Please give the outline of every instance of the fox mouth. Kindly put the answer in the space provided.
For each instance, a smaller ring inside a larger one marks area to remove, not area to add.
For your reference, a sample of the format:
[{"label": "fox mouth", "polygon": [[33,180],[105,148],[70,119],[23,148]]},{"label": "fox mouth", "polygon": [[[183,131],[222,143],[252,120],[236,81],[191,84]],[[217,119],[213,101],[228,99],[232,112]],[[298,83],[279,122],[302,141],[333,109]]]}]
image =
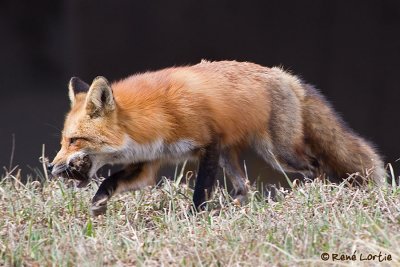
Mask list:
[{"label": "fox mouth", "polygon": [[77,183],[77,187],[81,188],[87,186],[89,183],[91,179],[88,172],[87,173],[78,171],[72,167],[67,167],[67,166],[63,168],[56,174],[51,174],[55,177],[60,177],[69,180],[75,180]]},{"label": "fox mouth", "polygon": [[69,180],[71,179],[77,181],[77,187],[84,187],[88,185],[91,179],[89,174],[92,166],[92,163],[88,155],[82,157],[78,157],[71,160],[68,165],[66,164],[62,164],[54,167],[53,172],[52,170],[52,175],[64,178]]}]

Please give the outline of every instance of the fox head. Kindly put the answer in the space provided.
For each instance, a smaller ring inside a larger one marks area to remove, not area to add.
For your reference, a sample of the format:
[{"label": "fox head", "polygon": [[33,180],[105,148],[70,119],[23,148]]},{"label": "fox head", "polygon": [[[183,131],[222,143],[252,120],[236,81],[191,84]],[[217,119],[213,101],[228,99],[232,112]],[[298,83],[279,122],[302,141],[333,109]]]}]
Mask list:
[{"label": "fox head", "polygon": [[72,77],[69,83],[69,96],[71,104],[71,108],[66,117],[61,142],[61,148],[54,159],[49,168],[53,176],[60,176],[80,180],[82,185],[87,183],[95,174],[99,168],[108,163],[112,163],[117,160],[119,149],[122,145],[124,137],[117,120],[117,105],[114,99],[112,88],[108,82],[104,77],[99,77],[95,78],[90,86],[78,78]]}]

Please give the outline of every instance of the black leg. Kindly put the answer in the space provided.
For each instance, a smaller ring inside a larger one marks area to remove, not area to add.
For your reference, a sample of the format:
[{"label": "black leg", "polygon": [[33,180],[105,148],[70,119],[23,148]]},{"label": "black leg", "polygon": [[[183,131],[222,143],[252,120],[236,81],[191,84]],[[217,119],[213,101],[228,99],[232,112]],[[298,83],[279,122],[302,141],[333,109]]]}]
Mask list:
[{"label": "black leg", "polygon": [[91,210],[93,215],[98,215],[103,214],[106,210],[107,201],[108,201],[121,185],[128,183],[133,180],[139,176],[143,169],[143,163],[139,163],[137,164],[133,164],[128,166],[124,169],[113,174],[104,180],[101,184],[98,190],[92,200],[92,205]]},{"label": "black leg", "polygon": [[204,204],[205,202],[212,192],[212,188],[214,184],[219,164],[220,148],[219,143],[215,142],[206,147],[204,153],[201,157],[200,160],[198,173],[195,186],[193,198],[193,202],[196,209],[200,209],[204,208]]}]

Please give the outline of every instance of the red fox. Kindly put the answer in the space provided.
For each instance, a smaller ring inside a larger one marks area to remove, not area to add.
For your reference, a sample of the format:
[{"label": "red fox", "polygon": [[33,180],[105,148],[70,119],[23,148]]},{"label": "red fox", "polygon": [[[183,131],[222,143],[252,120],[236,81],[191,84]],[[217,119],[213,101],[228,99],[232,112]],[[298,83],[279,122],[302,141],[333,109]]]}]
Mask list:
[{"label": "red fox", "polygon": [[308,177],[316,177],[325,173],[343,178],[353,173],[358,173],[356,181],[361,184],[368,180],[377,185],[383,184],[385,180],[385,170],[381,158],[370,144],[350,130],[318,91],[295,76],[277,67],[270,68],[247,62],[226,61],[216,62],[203,61],[197,65],[182,67],[173,67],[158,71],[134,75],[110,85],[104,77],[96,77],[90,86],[74,76],[69,82],[69,94],[71,109],[66,118],[61,143],[61,148],[49,168],[53,175],[78,179],[83,186],[94,176],[100,167],[107,164],[121,164],[125,167],[104,180],[92,201],[92,212],[98,214],[105,211],[107,202],[112,195],[128,190],[135,190],[154,184],[156,174],[161,164],[189,159],[199,159],[199,165],[194,192],[193,203],[196,208],[202,208],[212,190],[219,165],[233,184],[236,199],[243,200],[248,190],[246,180],[238,159],[239,152],[246,147],[251,147],[271,166],[289,172],[299,172]]}]

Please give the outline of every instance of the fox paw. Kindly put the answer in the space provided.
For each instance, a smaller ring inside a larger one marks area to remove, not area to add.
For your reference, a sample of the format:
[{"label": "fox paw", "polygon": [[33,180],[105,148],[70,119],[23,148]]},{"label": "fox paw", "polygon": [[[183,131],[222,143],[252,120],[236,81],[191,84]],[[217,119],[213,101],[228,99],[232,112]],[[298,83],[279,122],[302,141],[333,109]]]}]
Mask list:
[{"label": "fox paw", "polygon": [[96,217],[100,215],[104,215],[105,214],[107,209],[107,205],[105,204],[106,205],[96,206],[92,205],[90,209],[90,212],[93,217]]},{"label": "fox paw", "polygon": [[100,195],[95,195],[92,201],[92,205],[90,209],[92,216],[98,216],[106,213],[107,207],[107,202],[109,198],[109,196],[104,194]]},{"label": "fox paw", "polygon": [[238,194],[233,197],[233,202],[232,200],[233,205],[237,206],[239,207],[244,205],[247,200],[247,195]]}]

